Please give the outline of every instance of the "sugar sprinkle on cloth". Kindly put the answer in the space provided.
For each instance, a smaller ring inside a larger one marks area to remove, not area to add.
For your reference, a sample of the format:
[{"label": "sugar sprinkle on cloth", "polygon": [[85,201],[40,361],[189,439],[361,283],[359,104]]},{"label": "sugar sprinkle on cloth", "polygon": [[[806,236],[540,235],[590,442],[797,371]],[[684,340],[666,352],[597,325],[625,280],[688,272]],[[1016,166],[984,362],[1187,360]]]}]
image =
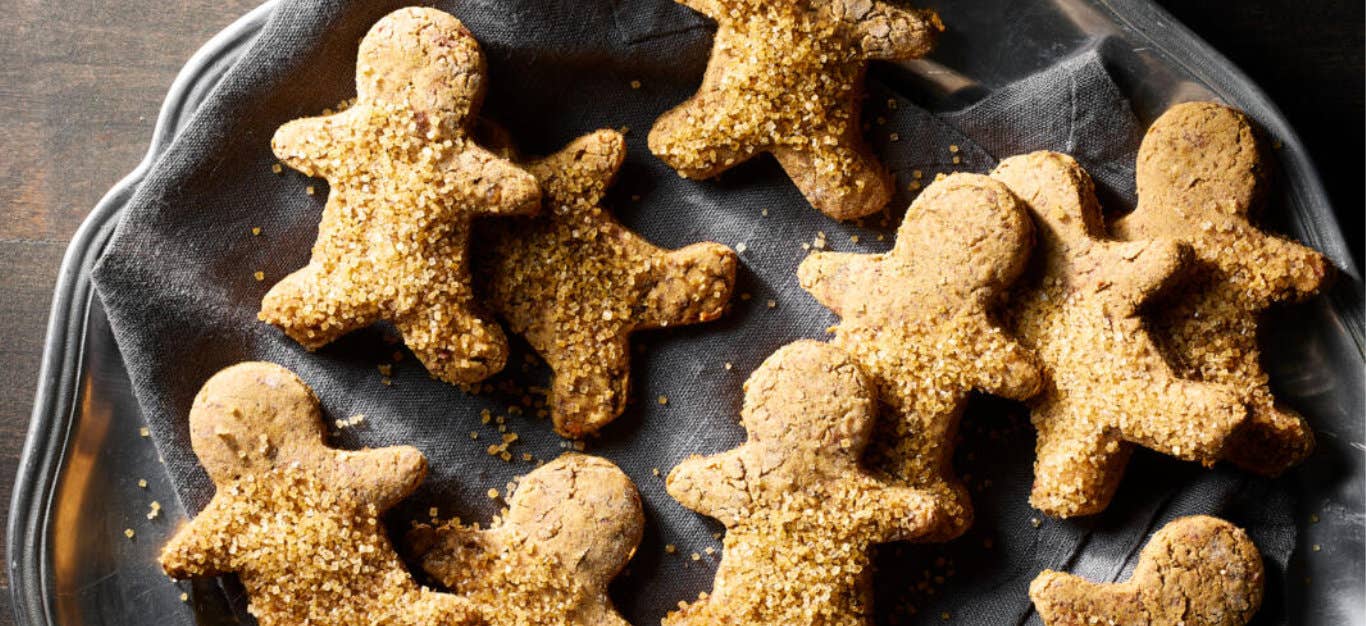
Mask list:
[{"label": "sugar sprinkle on cloth", "polygon": [[[616,462],[639,486],[649,524],[639,553],[612,589],[618,607],[633,623],[649,624],[712,585],[720,526],[672,501],[653,468],[669,469],[690,454],[710,454],[736,447],[744,435],[736,420],[744,377],[778,347],[802,337],[822,339],[836,319],[798,287],[795,269],[810,248],[883,252],[911,195],[941,171],[988,172],[1000,158],[1041,148],[1069,152],[1089,169],[1111,203],[1133,201],[1133,158],[1142,130],[1094,48],[987,95],[968,109],[932,114],[914,104],[919,95],[889,88],[874,63],[865,114],[869,140],[896,177],[899,191],[885,226],[876,215],[859,225],[833,221],[808,207],[771,158],[758,159],[709,182],[684,181],[648,152],[644,136],[656,117],[694,91],[710,51],[711,25],[670,0],[508,1],[437,2],[471,28],[488,56],[490,93],[482,112],[510,130],[523,154],[547,154],[592,129],[628,127],[628,162],[604,203],[625,225],[660,246],[674,248],[709,239],[743,250],[734,308],[711,324],[643,333],[635,341],[633,404],[587,448]],[[356,42],[374,22],[403,3],[283,0],[257,39],[231,68],[137,190],[94,276],[154,440],[183,502],[194,512],[208,501],[213,487],[190,450],[186,419],[195,391],[217,370],[243,360],[272,360],[296,372],[317,391],[330,421],[364,413],[366,420],[331,433],[330,444],[342,448],[406,444],[419,447],[433,468],[422,489],[388,518],[392,525],[426,517],[430,508],[484,522],[501,503],[485,495],[562,452],[564,444],[521,398],[546,380],[543,366],[527,364],[525,344],[515,339],[508,368],[477,396],[431,378],[382,325],[360,331],[312,354],[256,318],[262,295],[280,277],[306,264],[326,192],[325,184],[286,170],[276,175],[268,140],[281,123],[325,110],[352,96]],[[1032,431],[1019,407],[987,400],[970,406],[956,458],[979,512],[974,529],[949,545],[890,545],[878,556],[877,603],[883,613],[914,607],[920,620],[948,614],[956,624],[1012,624],[1032,619],[1026,587],[1040,569],[1065,569],[1094,580],[1123,579],[1150,530],[1184,513],[1218,513],[1248,530],[1268,560],[1273,597],[1295,539],[1286,484],[1139,455],[1111,510],[1093,520],[1047,522],[1027,505],[1033,452]],[[1280,602],[1270,596],[1258,623],[1277,623]]]}]

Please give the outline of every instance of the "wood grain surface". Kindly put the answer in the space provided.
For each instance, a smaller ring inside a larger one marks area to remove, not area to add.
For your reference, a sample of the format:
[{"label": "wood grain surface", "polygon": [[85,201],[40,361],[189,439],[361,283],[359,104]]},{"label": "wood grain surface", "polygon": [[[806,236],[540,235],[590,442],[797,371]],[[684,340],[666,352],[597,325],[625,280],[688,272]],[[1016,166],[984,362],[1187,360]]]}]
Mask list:
[{"label": "wood grain surface", "polygon": [[[137,164],[146,149],[157,109],[176,72],[201,43],[257,4],[255,0],[190,0],[174,2],[143,0],[0,0],[0,218],[0,364],[0,500],[8,511],[13,479],[29,420],[52,289],[66,243],[104,192]],[[1278,103],[1305,140],[1322,173],[1360,265],[1363,227],[1363,3],[1359,0],[1161,0],[1163,4],[1251,75]],[[0,570],[0,626],[13,624],[7,576]]]}]

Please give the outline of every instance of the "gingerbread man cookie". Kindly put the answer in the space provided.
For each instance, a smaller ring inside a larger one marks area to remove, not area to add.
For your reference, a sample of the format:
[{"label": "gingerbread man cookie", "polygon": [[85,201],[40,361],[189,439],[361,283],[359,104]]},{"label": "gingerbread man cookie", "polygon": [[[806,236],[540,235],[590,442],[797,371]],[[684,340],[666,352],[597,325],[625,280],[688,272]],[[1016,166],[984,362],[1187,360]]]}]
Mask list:
[{"label": "gingerbread man cookie", "polygon": [[502,518],[485,531],[453,521],[439,527],[419,526],[408,535],[424,569],[454,591],[471,600],[491,626],[628,626],[615,610],[607,593],[608,584],[630,560],[643,533],[644,518],[639,497],[632,481],[612,463],[602,458],[569,453],[523,477]]},{"label": "gingerbread man cookie", "polygon": [[861,466],[861,456],[869,440],[877,409],[876,389],[852,358],[832,345],[801,340],[775,351],[747,380],[741,421],[749,435],[745,445],[725,453],[683,461],[667,476],[667,491],[686,507],[720,520],[728,529],[712,592],[668,615],[665,625],[764,624],[779,625],[871,623],[870,550],[874,544],[917,538],[942,524],[932,492],[886,483]]},{"label": "gingerbread man cookie", "polygon": [[735,253],[721,244],[699,243],[672,252],[656,247],[618,223],[598,204],[623,162],[626,142],[619,132],[603,130],[582,137],[551,156],[526,166],[540,180],[547,210],[539,217],[491,224],[489,253],[477,264],[488,302],[508,323],[512,331],[523,335],[554,371],[549,402],[556,431],[567,437],[580,437],[596,432],[623,412],[628,395],[630,366],[629,334],[635,330],[686,325],[711,320],[724,313],[734,285],[737,261]]},{"label": "gingerbread man cookie", "polygon": [[678,0],[683,4],[718,21],[711,59],[698,94],[658,118],[648,138],[651,151],[687,178],[708,178],[764,152],[772,153],[811,205],[835,219],[852,219],[882,210],[892,195],[892,180],[863,140],[859,117],[863,82],[869,59],[906,60],[926,55],[943,26],[933,11],[903,10],[881,0]]},{"label": "gingerbread man cookie", "polygon": [[1032,357],[992,320],[1011,283],[1024,269],[1033,240],[1031,221],[1013,194],[1003,184],[981,175],[953,174],[928,186],[907,211],[893,250],[885,254],[816,253],[807,258],[798,269],[801,286],[842,318],[832,342],[852,355],[877,384],[882,399],[895,413],[895,419],[882,421],[870,455],[874,465],[897,480],[940,496],[946,525],[926,539],[946,540],[962,533],[972,522],[969,496],[952,471],[952,452],[957,426],[970,392],[978,390],[1024,401],[1038,391],[1040,378]]},{"label": "gingerbread man cookie", "polygon": [[473,143],[468,131],[484,94],[484,60],[474,37],[451,15],[429,8],[404,8],[380,19],[361,42],[357,62],[357,100],[353,106],[334,115],[296,120],[279,128],[271,144],[281,161],[308,175],[325,177],[332,186],[309,264],[276,284],[264,298],[259,318],[274,325],[311,350],[322,347],[344,334],[383,319],[393,322],[409,347],[435,377],[455,384],[477,382],[500,370],[506,360],[506,341],[499,327],[481,317],[474,302],[467,264],[467,241],[473,216],[529,214],[539,207],[539,188],[533,176]]},{"label": "gingerbread man cookie", "polygon": [[1014,334],[1040,357],[1046,373],[1044,389],[1031,405],[1031,418],[1038,432],[1032,506],[1060,518],[1097,513],[1109,504],[1131,452],[1130,442],[1185,460],[1211,464],[1218,459],[1230,434],[1248,417],[1237,393],[1225,386],[1181,379],[1175,374],[1148,333],[1137,312],[1190,258],[1189,247],[1170,239],[1122,243],[1105,240],[1101,214],[1090,177],[1071,157],[1053,152],[1038,152],[1004,160],[991,175],[1004,183],[1029,207],[1039,232],[1033,272],[1014,295],[1011,310]]},{"label": "gingerbread man cookie", "polygon": [[1190,243],[1196,258],[1185,279],[1153,310],[1154,334],[1182,377],[1235,386],[1249,405],[1251,416],[1226,448],[1226,457],[1246,469],[1274,476],[1308,456],[1314,445],[1313,431],[1299,414],[1275,401],[1260,361],[1258,341],[1260,313],[1276,303],[1303,299],[1321,289],[1331,268],[1322,255],[1306,246],[1260,231],[1248,217],[1262,201],[1266,167],[1250,122],[1238,112],[1213,103],[1189,103],[1173,107],[1151,126],[1139,151],[1137,167],[1138,209],[1113,224],[1112,231],[1121,239],[1177,238]]},{"label": "gingerbread man cookie", "polygon": [[1031,584],[1029,594],[1046,626],[1080,626],[1098,624],[1121,626],[1155,626],[1177,624],[1188,626],[1242,626],[1248,623],[1261,605],[1265,574],[1260,553],[1243,530],[1217,517],[1195,516],[1176,519],[1157,532],[1143,549],[1136,569],[1128,583],[1098,584],[1064,573],[1044,571]]},{"label": "gingerbread man cookie", "polygon": [[195,398],[189,421],[192,447],[218,490],[209,504],[164,547],[159,560],[167,574],[175,578],[213,576],[236,571],[250,598],[249,610],[263,626],[307,624],[381,624],[427,626],[480,623],[470,604],[462,599],[423,588],[413,580],[389,542],[378,515],[412,492],[426,475],[426,461],[420,452],[410,446],[347,452],[326,447],[318,402],[310,389],[290,371],[270,363],[253,362],[232,366],[211,377]]}]

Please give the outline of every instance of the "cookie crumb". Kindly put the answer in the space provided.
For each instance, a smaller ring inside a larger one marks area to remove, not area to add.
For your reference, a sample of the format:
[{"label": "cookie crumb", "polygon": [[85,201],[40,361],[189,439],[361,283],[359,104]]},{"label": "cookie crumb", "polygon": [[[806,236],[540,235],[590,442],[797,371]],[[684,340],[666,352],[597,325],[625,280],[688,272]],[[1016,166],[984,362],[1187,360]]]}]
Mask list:
[{"label": "cookie crumb", "polygon": [[281,163],[277,162],[271,166],[271,170],[274,174],[279,175],[283,173],[283,167]]},{"label": "cookie crumb", "polygon": [[660,395],[657,399],[658,405],[667,405],[669,400],[666,395]]},{"label": "cookie crumb", "polygon": [[262,231],[261,227],[257,226],[251,228],[251,234],[254,236],[258,236],[260,235]]},{"label": "cookie crumb", "polygon": [[311,185],[306,187],[305,191],[308,196],[315,196],[316,192],[315,186]]},{"label": "cookie crumb", "polygon": [[130,528],[126,528],[123,532],[126,538],[133,539],[135,536],[135,531]]},{"label": "cookie crumb", "polygon": [[137,482],[138,487],[141,488],[145,489],[148,487],[148,483],[146,479],[139,479]]},{"label": "cookie crumb", "polygon": [[495,488],[489,488],[486,494],[489,499],[498,499],[500,495],[498,490]]},{"label": "cookie crumb", "polygon": [[258,271],[254,272],[253,276],[256,281],[260,282],[264,280],[265,276],[263,271]]},{"label": "cookie crumb", "polygon": [[630,87],[633,89],[640,89],[642,85],[641,81],[637,80],[630,80]]},{"label": "cookie crumb", "polygon": [[140,437],[144,438],[148,438],[150,436],[150,432],[148,427],[144,426],[139,428],[139,433]]}]

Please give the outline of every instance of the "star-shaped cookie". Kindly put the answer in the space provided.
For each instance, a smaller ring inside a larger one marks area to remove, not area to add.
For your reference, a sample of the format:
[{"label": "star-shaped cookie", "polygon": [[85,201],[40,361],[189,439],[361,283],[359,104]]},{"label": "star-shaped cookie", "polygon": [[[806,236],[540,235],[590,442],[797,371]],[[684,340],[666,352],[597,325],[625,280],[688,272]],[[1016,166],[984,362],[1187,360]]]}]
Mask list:
[{"label": "star-shaped cookie", "polygon": [[876,389],[855,361],[833,345],[800,340],[777,350],[746,380],[741,422],[749,437],[743,445],[722,454],[688,459],[670,471],[667,491],[685,507],[718,519],[727,529],[712,592],[668,615],[665,626],[871,624],[871,548],[878,543],[915,539],[942,524],[935,496],[927,492],[881,480],[863,467],[861,457],[870,438],[878,407]]},{"label": "star-shaped cookie", "polygon": [[1070,156],[1051,152],[1038,152],[1004,160],[992,174],[1026,203],[1037,226],[1038,239],[1033,266],[1013,296],[1010,309],[1013,334],[1038,355],[1046,373],[1044,389],[1031,403],[1031,419],[1038,432],[1032,505],[1050,515],[1062,518],[1099,512],[1109,504],[1135,443],[1180,459],[1212,464],[1219,458],[1230,435],[1247,418],[1247,410],[1231,387],[1178,378],[1149,334],[1138,310],[1191,259],[1188,246],[1170,239],[1130,242],[1107,241],[1091,178]]},{"label": "star-shaped cookie", "polygon": [[737,264],[735,252],[717,243],[698,243],[672,252],[657,247],[617,223],[599,203],[626,156],[624,138],[615,131],[603,130],[581,137],[552,156],[526,165],[540,180],[547,208],[541,216],[491,225],[487,255],[480,255],[479,272],[488,304],[547,361],[554,373],[549,402],[556,431],[569,438],[590,435],[620,415],[626,405],[630,372],[628,335],[636,330],[678,326],[712,320],[723,313],[731,295]]},{"label": "star-shaped cookie", "polygon": [[378,21],[360,44],[357,62],[357,101],[349,108],[333,115],[295,120],[279,128],[271,144],[280,160],[308,175],[325,177],[332,186],[308,265],[281,280],[265,295],[259,316],[310,349],[316,349],[349,332],[383,319],[393,322],[405,342],[433,376],[451,383],[472,383],[501,370],[508,350],[500,327],[482,318],[473,299],[467,264],[467,241],[473,216],[529,214],[539,207],[539,189],[533,176],[475,144],[468,131],[484,94],[484,59],[474,38],[456,18],[434,9],[406,7]]},{"label": "star-shaped cookie", "polygon": [[1153,310],[1154,334],[1182,376],[1232,386],[1242,393],[1252,412],[1248,423],[1238,430],[1226,450],[1226,457],[1246,469],[1275,476],[1311,453],[1314,444],[1313,431],[1300,414],[1278,403],[1271,393],[1258,344],[1260,314],[1276,303],[1302,300],[1322,288],[1332,269],[1321,254],[1298,243],[1260,231],[1248,217],[1262,202],[1266,170],[1253,128],[1242,114],[1217,104],[1200,102],[1176,105],[1152,124],[1139,151],[1137,167],[1138,209],[1111,225],[1119,239],[1138,240],[1169,236],[1190,243],[1196,258],[1186,278]]},{"label": "star-shaped cookie", "polygon": [[906,60],[926,55],[943,26],[934,12],[902,9],[878,0],[678,0],[683,4],[718,21],[712,56],[697,94],[660,117],[649,134],[650,150],[686,178],[708,178],[761,153],[772,153],[812,206],[835,219],[852,219],[882,210],[892,195],[892,180],[861,137],[860,112],[863,82],[869,60]]},{"label": "star-shaped cookie", "polygon": [[210,503],[163,548],[159,563],[173,579],[237,573],[250,598],[250,611],[263,626],[314,624],[448,626],[479,623],[477,614],[465,600],[421,587],[413,580],[389,542],[378,516],[413,491],[426,475],[426,460],[418,450],[407,446],[357,451],[326,448],[318,401],[309,388],[290,371],[270,363],[253,362],[232,366],[211,377],[195,398],[188,422],[193,449],[218,489]]},{"label": "star-shaped cookie", "polygon": [[841,318],[832,343],[852,354],[877,384],[882,399],[895,415],[884,421],[870,453],[875,466],[897,480],[939,496],[946,525],[925,538],[941,541],[960,535],[972,522],[969,496],[952,472],[952,451],[958,423],[971,391],[984,391],[1023,401],[1037,392],[1041,381],[1032,357],[992,320],[1011,284],[1024,268],[1033,242],[1032,226],[1024,209],[1005,186],[983,175],[953,174],[928,186],[907,211],[893,250],[885,254],[816,253],[807,258],[799,268],[800,285]]},{"label": "star-shaped cookie", "polygon": [[424,569],[453,591],[471,600],[491,626],[629,626],[615,610],[608,595],[608,584],[630,560],[642,535],[645,519],[638,494],[631,480],[611,462],[601,458],[570,453],[534,470],[520,481],[505,513],[486,530],[452,521],[438,527],[418,526],[408,536]]}]

